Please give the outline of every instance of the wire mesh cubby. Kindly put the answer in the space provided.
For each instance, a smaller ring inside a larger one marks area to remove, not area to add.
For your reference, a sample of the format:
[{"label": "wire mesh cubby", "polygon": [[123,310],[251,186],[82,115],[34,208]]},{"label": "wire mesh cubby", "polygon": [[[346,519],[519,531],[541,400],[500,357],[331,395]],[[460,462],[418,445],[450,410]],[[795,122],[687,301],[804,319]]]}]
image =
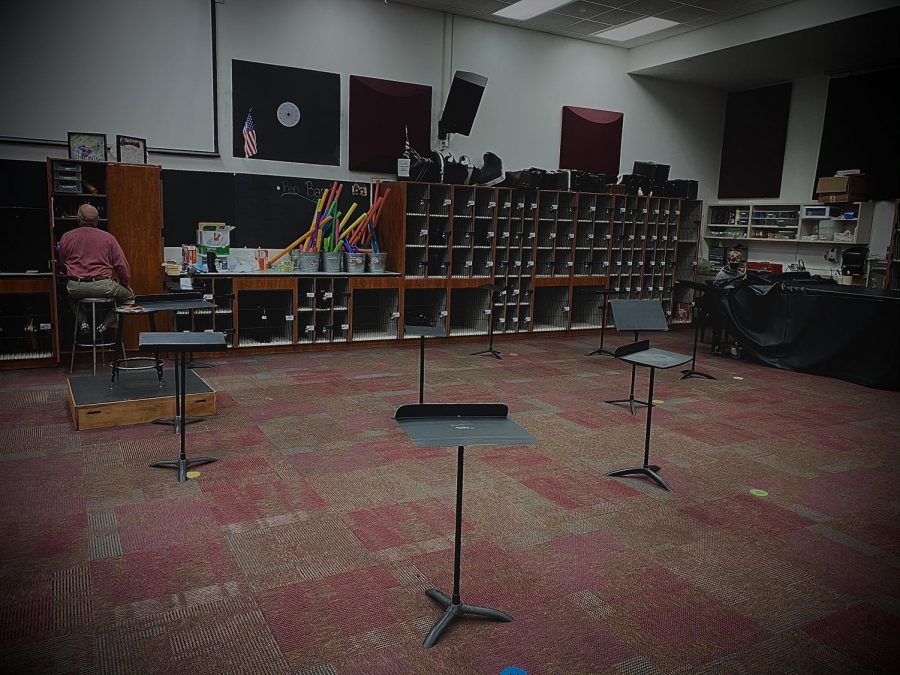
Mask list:
[{"label": "wire mesh cubby", "polygon": [[399,289],[355,289],[352,293],[352,341],[356,342],[382,340],[398,339],[398,321],[400,317],[399,306]]},{"label": "wire mesh cubby", "polygon": [[491,316],[489,307],[490,299],[490,292],[479,288],[452,288],[450,299],[450,335],[480,335],[488,333],[488,322]]},{"label": "wire mesh cubby", "polygon": [[293,343],[293,324],[295,315],[292,290],[241,290],[238,295],[238,347],[244,347],[288,345]]},{"label": "wire mesh cubby", "polygon": [[[442,288],[434,289],[404,289],[404,301],[403,318],[405,325],[443,326],[446,331],[447,325],[447,290]],[[417,338],[418,336],[403,336],[407,339]]]},{"label": "wire mesh cubby", "polygon": [[231,348],[234,332],[233,299],[234,299],[232,278],[227,277],[194,277],[192,281],[193,292],[201,292],[203,299],[213,304],[213,308],[192,311],[182,310],[175,313],[174,326],[176,331],[185,330],[197,332],[201,331],[210,332],[215,331],[224,333],[227,347]]},{"label": "wire mesh cubby", "polygon": [[345,278],[317,277],[298,280],[298,343],[303,344],[339,342],[346,342],[349,334],[349,281]]},{"label": "wire mesh cubby", "polygon": [[545,286],[536,288],[534,292],[534,302],[532,332],[566,330],[570,308],[568,304],[569,290],[567,286]]},{"label": "wire mesh cubby", "polygon": [[603,296],[597,292],[605,287],[598,286],[575,286],[573,290],[570,330],[578,330],[597,329],[602,327],[602,310]]},{"label": "wire mesh cubby", "polygon": [[406,188],[404,247],[404,274],[408,277],[446,277],[448,272],[447,248],[451,231],[450,212],[451,203],[449,186],[414,183],[407,183]]},{"label": "wire mesh cubby", "polygon": [[[51,305],[51,295],[47,293],[27,293],[7,294],[0,294],[0,361],[45,359],[53,357],[53,341]],[[98,316],[98,323],[102,320],[103,316]]]}]

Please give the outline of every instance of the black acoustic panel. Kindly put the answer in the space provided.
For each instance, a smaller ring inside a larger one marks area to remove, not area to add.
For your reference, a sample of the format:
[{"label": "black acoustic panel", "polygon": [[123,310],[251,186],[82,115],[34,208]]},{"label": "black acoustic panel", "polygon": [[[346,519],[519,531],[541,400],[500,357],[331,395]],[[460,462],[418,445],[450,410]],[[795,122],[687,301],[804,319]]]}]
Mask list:
[{"label": "black acoustic panel", "polygon": [[[243,128],[251,111],[255,128],[257,153],[253,158],[260,159],[328,165],[340,165],[340,78],[338,74],[305,69],[232,60],[233,113],[233,156],[245,158]],[[283,114],[279,118],[279,107]]]},{"label": "black acoustic panel", "polygon": [[234,195],[235,175],[231,173],[170,170],[164,169],[161,173],[163,192],[164,246],[177,246],[196,243],[196,232],[199,222],[222,222],[230,225],[234,224]]},{"label": "black acoustic panel", "polygon": [[349,83],[349,169],[359,171],[368,171],[395,174],[397,166],[397,159],[404,150],[407,130],[412,148],[422,155],[427,153],[431,145],[431,108],[432,90],[429,86],[351,75]]},{"label": "black acoustic panel", "polygon": [[46,210],[48,205],[47,198],[46,162],[11,160],[0,160],[0,206],[8,206],[37,208]]},{"label": "black acoustic panel", "polygon": [[727,100],[718,192],[718,198],[776,198],[780,196],[786,138],[792,87],[790,83],[756,89],[730,93]]},{"label": "black acoustic panel", "polygon": [[[816,177],[831,176],[838,170],[858,169],[868,175],[869,199],[893,199],[900,196],[900,127],[896,103],[897,93],[900,89],[900,67],[864,74],[831,79],[829,87]],[[815,180],[812,189],[815,197]]]},{"label": "black acoustic panel", "polygon": [[569,106],[563,106],[562,118],[559,169],[575,169],[614,176],[619,172],[624,114],[618,112]]},{"label": "black acoustic panel", "polygon": [[455,72],[439,122],[439,138],[445,138],[447,133],[457,133],[463,135],[469,135],[475,119],[488,79],[478,74],[462,71]]}]

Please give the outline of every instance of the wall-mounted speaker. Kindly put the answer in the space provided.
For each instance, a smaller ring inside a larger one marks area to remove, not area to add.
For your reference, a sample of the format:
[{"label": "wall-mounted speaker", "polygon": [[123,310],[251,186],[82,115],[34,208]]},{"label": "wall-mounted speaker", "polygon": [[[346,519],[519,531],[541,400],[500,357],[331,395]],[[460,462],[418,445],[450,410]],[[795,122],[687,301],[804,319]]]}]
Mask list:
[{"label": "wall-mounted speaker", "polygon": [[438,124],[438,137],[443,140],[451,133],[466,135],[470,134],[487,82],[487,78],[470,72],[456,71]]}]

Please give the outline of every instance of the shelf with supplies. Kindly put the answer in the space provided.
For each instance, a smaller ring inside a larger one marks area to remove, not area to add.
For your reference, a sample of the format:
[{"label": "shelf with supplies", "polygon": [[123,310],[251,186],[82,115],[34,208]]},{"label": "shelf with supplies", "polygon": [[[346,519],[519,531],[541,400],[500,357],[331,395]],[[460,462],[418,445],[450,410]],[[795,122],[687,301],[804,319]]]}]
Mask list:
[{"label": "shelf with supplies", "polygon": [[786,243],[809,244],[868,244],[873,214],[873,204],[869,202],[855,202],[846,204],[714,204],[708,205],[704,235],[705,240],[740,241],[782,244]]}]

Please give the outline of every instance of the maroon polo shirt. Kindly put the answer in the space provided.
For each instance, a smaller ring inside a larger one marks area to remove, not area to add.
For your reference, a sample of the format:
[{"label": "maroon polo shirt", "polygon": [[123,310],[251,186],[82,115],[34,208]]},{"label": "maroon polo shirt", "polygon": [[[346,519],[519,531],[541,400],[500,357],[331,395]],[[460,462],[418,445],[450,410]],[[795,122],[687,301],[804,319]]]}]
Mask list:
[{"label": "maroon polo shirt", "polygon": [[68,277],[74,279],[82,279],[102,277],[115,277],[124,286],[128,286],[130,279],[130,268],[121,247],[113,235],[95,227],[82,226],[63,235],[59,245],[59,259]]}]

